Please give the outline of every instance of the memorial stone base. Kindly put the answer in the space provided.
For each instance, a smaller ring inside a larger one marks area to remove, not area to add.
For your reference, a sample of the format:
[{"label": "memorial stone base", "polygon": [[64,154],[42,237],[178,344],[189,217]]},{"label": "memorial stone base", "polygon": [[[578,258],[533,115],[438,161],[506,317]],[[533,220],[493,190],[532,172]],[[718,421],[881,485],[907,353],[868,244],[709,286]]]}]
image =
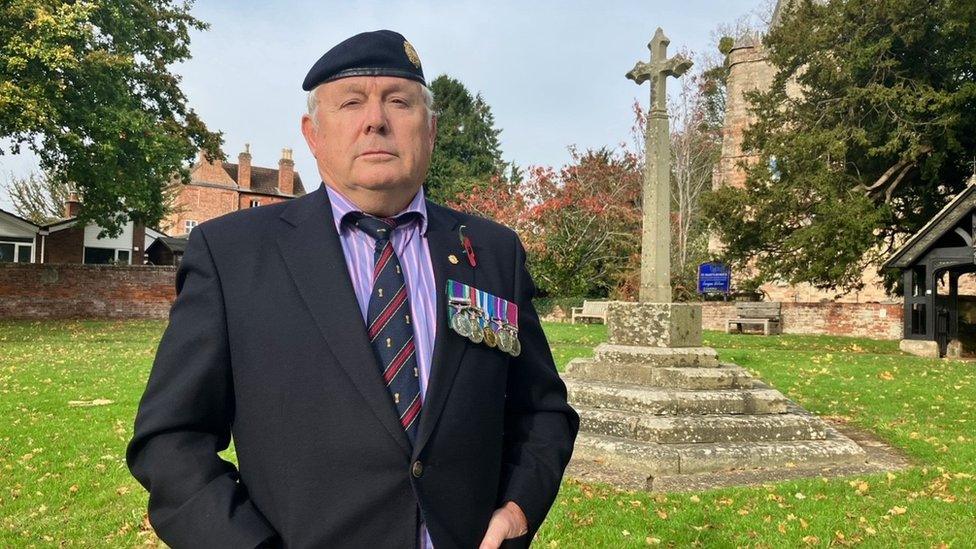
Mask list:
[{"label": "memorial stone base", "polygon": [[929,358],[940,358],[940,350],[937,342],[933,340],[924,340],[902,339],[899,344],[900,350],[914,355]]},{"label": "memorial stone base", "polygon": [[679,348],[700,346],[702,339],[702,313],[700,305],[688,303],[646,303],[613,301],[608,304],[607,314],[608,340],[611,344],[650,347]]},{"label": "memorial stone base", "polygon": [[737,365],[721,361],[714,349],[702,346],[701,306],[682,303],[643,303],[611,302],[608,306],[608,342],[597,347],[592,358],[571,360],[563,375],[572,405],[581,414],[581,430],[577,440],[574,459],[591,460],[645,474],[651,490],[654,478],[677,475],[756,469],[808,467],[819,468],[866,459],[863,448]]}]

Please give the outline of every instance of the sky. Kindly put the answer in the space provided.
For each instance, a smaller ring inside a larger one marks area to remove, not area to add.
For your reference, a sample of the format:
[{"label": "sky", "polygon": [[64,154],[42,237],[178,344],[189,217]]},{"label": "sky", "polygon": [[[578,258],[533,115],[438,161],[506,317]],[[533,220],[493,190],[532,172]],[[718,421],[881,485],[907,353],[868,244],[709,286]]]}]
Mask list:
[{"label": "sky", "polygon": [[[315,163],[299,131],[299,120],[305,109],[306,94],[300,85],[311,65],[333,45],[359,32],[386,28],[402,33],[418,51],[428,83],[442,73],[461,80],[472,93],[481,93],[494,113],[504,161],[513,161],[524,168],[535,165],[560,167],[570,159],[568,147],[595,148],[631,143],[632,105],[637,98],[646,109],[650,92],[647,82],[639,87],[624,76],[638,60],[649,61],[648,42],[658,26],[671,38],[669,55],[682,51],[717,56],[717,28],[748,18],[759,18],[772,0],[542,1],[531,2],[403,1],[312,2],[308,1],[210,1],[195,3],[191,14],[210,24],[209,30],[191,33],[191,59],[172,68],[180,76],[189,104],[212,130],[224,132],[224,151],[232,163],[249,142],[254,166],[276,167],[283,148],[293,148],[296,165],[307,191],[315,190],[320,180]],[[37,159],[30,154],[15,156],[0,155],[0,178],[21,177],[37,170]],[[0,188],[0,208],[13,210],[9,197]]]}]

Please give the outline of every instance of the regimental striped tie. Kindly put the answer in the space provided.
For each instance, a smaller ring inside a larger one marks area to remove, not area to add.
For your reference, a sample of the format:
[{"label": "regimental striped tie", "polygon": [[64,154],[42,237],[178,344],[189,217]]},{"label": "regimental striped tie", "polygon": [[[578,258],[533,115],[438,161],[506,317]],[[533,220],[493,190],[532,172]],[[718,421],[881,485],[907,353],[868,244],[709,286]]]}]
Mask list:
[{"label": "regimental striped tie", "polygon": [[415,441],[422,402],[420,391],[419,372],[407,289],[399,260],[390,240],[397,225],[410,222],[416,216],[409,213],[396,218],[377,218],[355,211],[345,217],[358,228],[375,239],[373,285],[368,304],[367,315],[367,332],[382,372],[382,377],[390,392],[399,415],[400,421],[411,443]]}]

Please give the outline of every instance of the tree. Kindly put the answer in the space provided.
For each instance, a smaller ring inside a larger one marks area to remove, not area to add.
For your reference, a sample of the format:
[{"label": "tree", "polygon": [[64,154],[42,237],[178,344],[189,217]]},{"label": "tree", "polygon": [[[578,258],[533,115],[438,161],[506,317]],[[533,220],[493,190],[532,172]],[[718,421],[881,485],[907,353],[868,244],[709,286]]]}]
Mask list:
[{"label": "tree", "polygon": [[754,264],[759,279],[779,278],[792,283],[808,282],[821,289],[859,289],[863,270],[888,255],[905,236],[916,231],[965,185],[976,146],[976,51],[972,38],[976,23],[976,5],[968,0],[851,0],[823,4],[804,0],[783,13],[781,21],[763,40],[777,73],[770,90],[753,92],[748,98],[757,121],[746,131],[744,146],[758,152],[759,160],[748,166],[745,187],[718,189],[707,202],[708,215],[725,246],[726,259],[738,265]]},{"label": "tree", "polygon": [[[65,217],[65,205],[72,191],[78,192],[74,185],[48,173],[33,173],[21,179],[12,175],[3,185],[13,203],[15,212],[22,217],[40,225],[51,223]],[[178,213],[185,210],[187,206],[177,203],[183,182],[178,178],[172,178],[161,193],[165,212]],[[79,193],[78,199],[84,204],[86,199],[83,194]]]},{"label": "tree", "polygon": [[473,96],[461,82],[442,74],[430,83],[435,102],[435,110],[438,114],[438,124],[435,148],[424,190],[429,197],[437,201],[448,202],[469,192],[473,187],[488,183],[493,177],[503,173],[505,166],[502,160],[498,139],[500,131],[494,127],[494,119],[489,106],[480,93]]},{"label": "tree", "polygon": [[15,211],[18,215],[39,225],[48,224],[64,217],[65,204],[69,197],[69,193],[73,190],[71,185],[46,173],[42,174],[34,172],[22,178],[11,176],[9,181],[3,184],[13,203]]},{"label": "tree", "polygon": [[192,109],[188,108],[177,76],[169,72],[169,65],[189,58],[189,29],[205,30],[208,26],[189,15],[190,4],[168,0],[78,2],[9,0],[0,6],[0,138],[4,138],[2,153],[30,149],[39,156],[41,169],[62,184],[72,184],[85,199],[80,218],[82,223],[94,222],[104,227],[99,236],[118,236],[129,219],[155,226],[165,214],[164,191],[176,173],[184,182],[190,180],[187,166],[201,147],[211,159],[219,156],[220,134],[210,132]]},{"label": "tree", "polygon": [[[627,288],[628,276],[639,266],[641,217],[639,207],[643,175],[639,165],[639,156],[629,152],[603,148],[580,153],[570,146],[572,161],[559,172],[557,191],[534,209],[532,218],[543,228],[544,239],[537,241],[534,251],[537,260],[532,266],[532,273],[554,296],[631,297]],[[548,183],[536,175],[536,186],[545,189]]]},{"label": "tree", "polygon": [[686,300],[697,293],[697,266],[707,259],[708,232],[701,205],[703,196],[711,190],[713,170],[721,154],[721,127],[714,118],[718,92],[712,92],[714,84],[713,67],[705,66],[705,70],[680,79],[678,96],[669,104],[673,126],[671,134],[672,184],[675,211],[672,223],[672,284],[679,296]]},{"label": "tree", "polygon": [[575,296],[604,297],[617,291],[632,268],[634,255],[639,259],[640,219],[637,207],[641,178],[636,155],[604,148],[581,153],[571,146],[572,161],[559,171],[546,167],[531,167],[521,184],[497,176],[492,184],[473,188],[465,197],[448,205],[492,218],[516,230],[529,253],[529,268],[541,296]]}]

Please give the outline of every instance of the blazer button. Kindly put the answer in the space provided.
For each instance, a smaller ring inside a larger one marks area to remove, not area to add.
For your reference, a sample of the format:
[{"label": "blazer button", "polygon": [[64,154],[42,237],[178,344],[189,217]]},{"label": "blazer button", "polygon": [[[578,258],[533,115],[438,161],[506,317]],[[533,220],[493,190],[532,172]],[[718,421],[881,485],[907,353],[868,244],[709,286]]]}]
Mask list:
[{"label": "blazer button", "polygon": [[423,473],[423,468],[422,463],[418,460],[413,463],[411,467],[411,472],[414,477],[418,479],[422,477]]}]

